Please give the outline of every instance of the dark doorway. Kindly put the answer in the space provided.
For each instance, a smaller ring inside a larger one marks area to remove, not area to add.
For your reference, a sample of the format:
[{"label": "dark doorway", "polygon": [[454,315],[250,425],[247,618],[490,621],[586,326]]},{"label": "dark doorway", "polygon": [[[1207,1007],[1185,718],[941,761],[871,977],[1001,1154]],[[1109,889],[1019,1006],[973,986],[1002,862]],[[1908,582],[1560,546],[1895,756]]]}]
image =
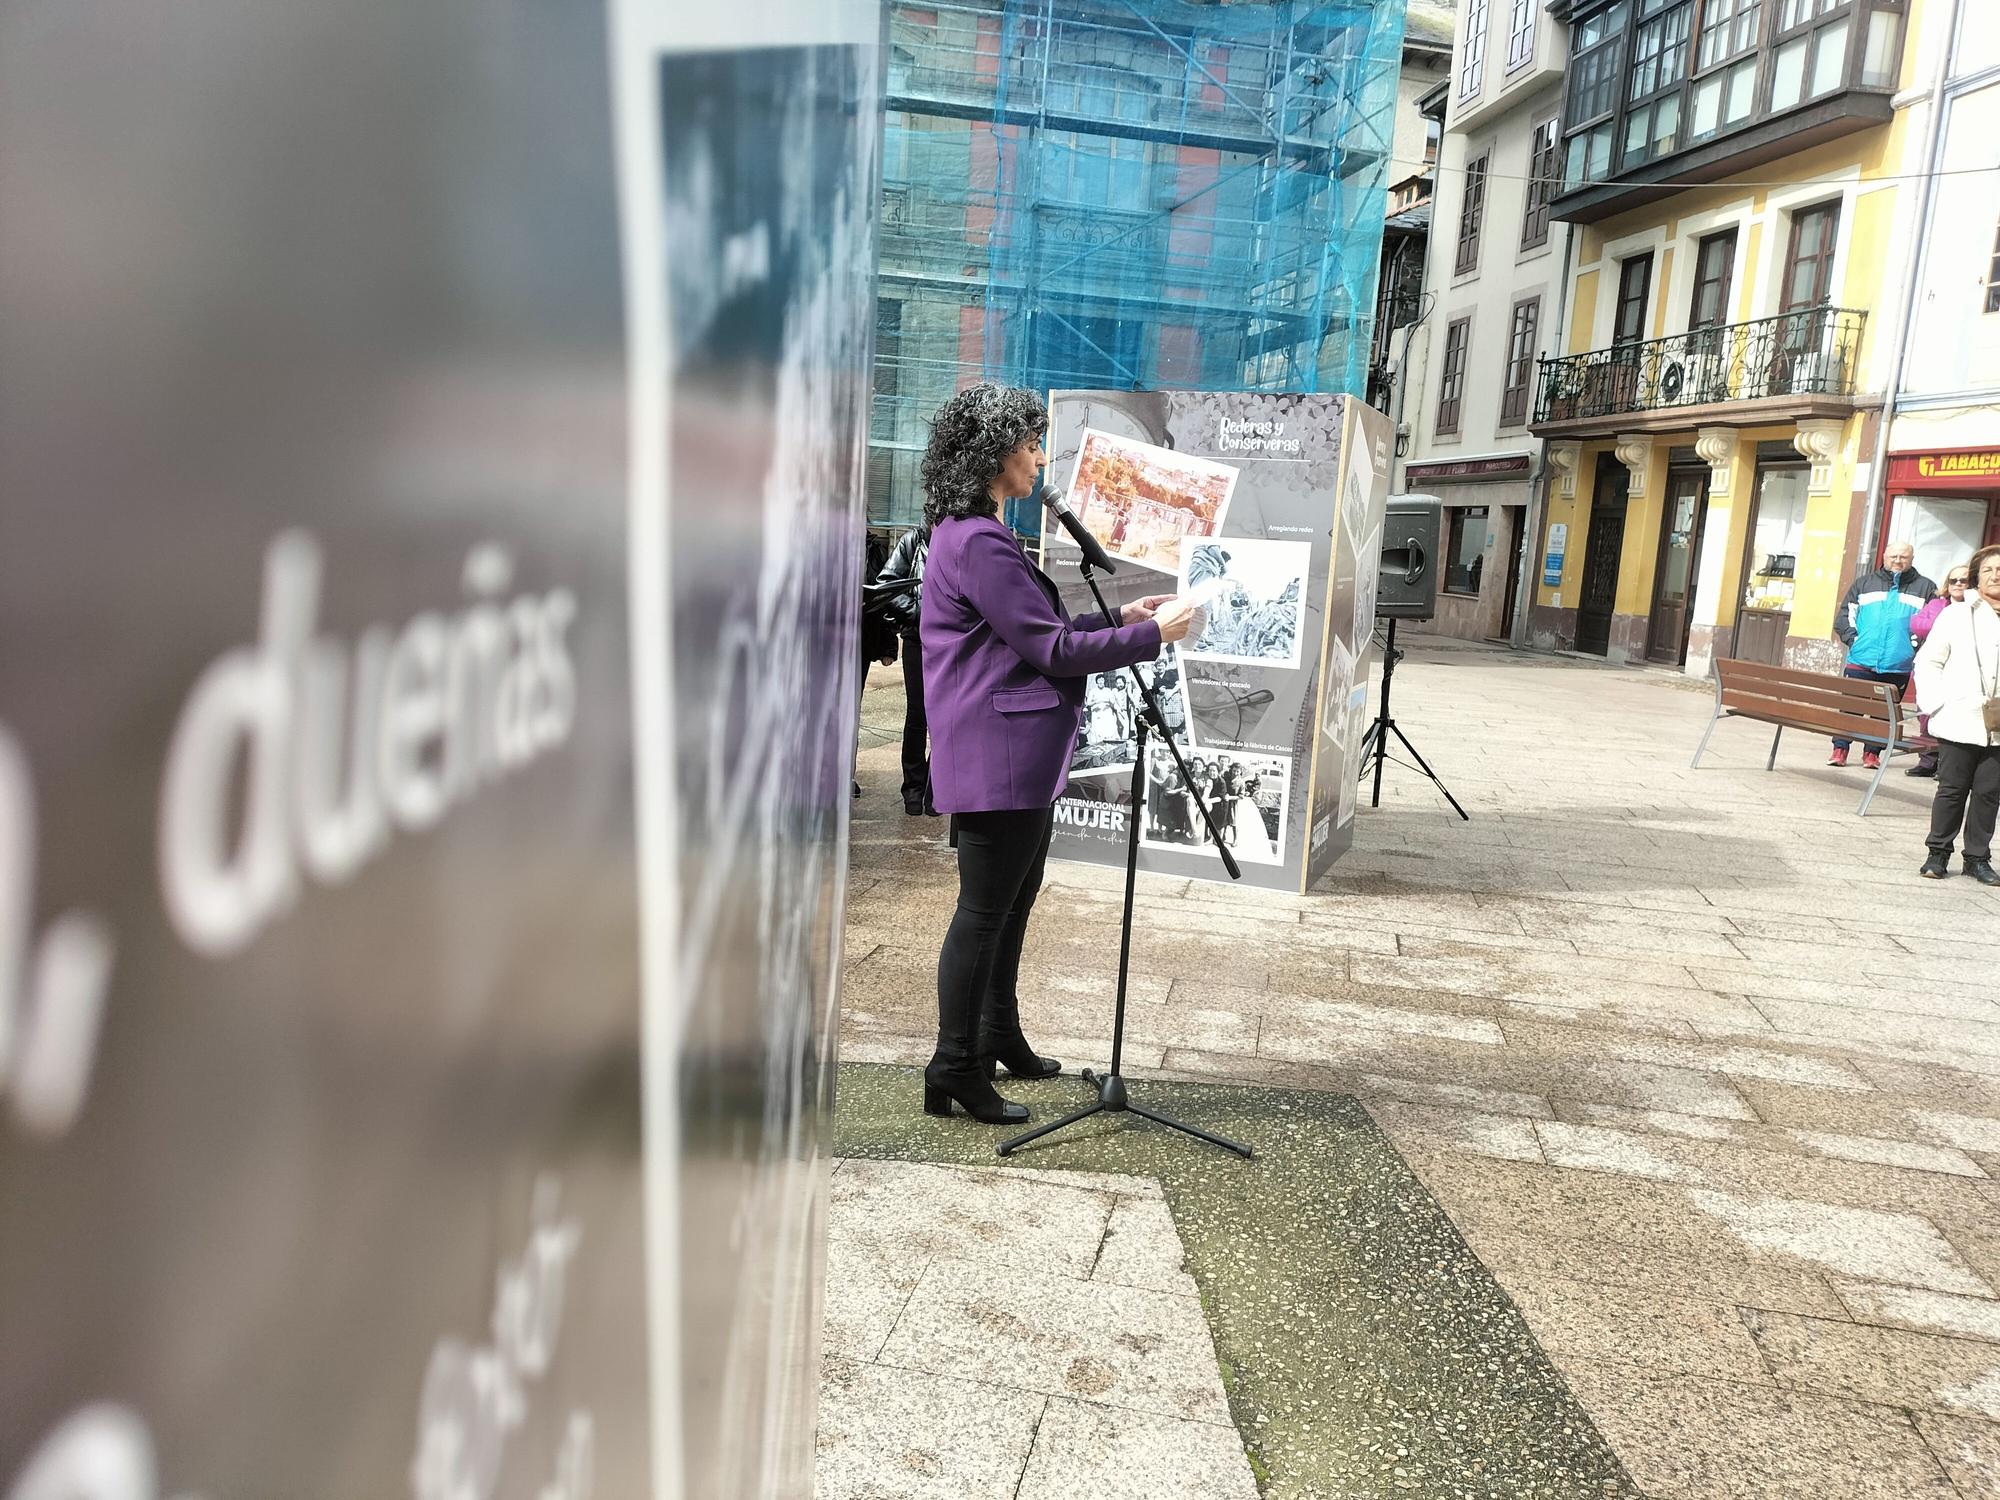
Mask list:
[{"label": "dark doorway", "polygon": [[1499,630],[1499,638],[1511,641],[1516,621],[1520,576],[1524,561],[1523,556],[1525,506],[1508,506],[1503,508],[1506,521],[1507,546],[1504,553],[1507,569],[1503,609]]},{"label": "dark doorway", "polygon": [[1646,656],[1648,661],[1675,666],[1683,665],[1691,622],[1693,598],[1698,578],[1700,540],[1707,504],[1708,470],[1670,470],[1656,568]]},{"label": "dark doorway", "polygon": [[1629,470],[1611,454],[1599,455],[1579,599],[1575,647],[1579,652],[1607,655],[1615,601],[1630,481]]}]

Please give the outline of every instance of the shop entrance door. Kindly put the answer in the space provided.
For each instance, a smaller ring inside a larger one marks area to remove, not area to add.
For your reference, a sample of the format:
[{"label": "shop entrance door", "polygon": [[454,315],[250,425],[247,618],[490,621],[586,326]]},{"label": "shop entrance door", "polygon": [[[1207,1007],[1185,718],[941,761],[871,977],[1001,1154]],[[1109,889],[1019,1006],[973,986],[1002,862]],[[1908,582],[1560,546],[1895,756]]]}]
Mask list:
[{"label": "shop entrance door", "polygon": [[1707,502],[1708,470],[1671,470],[1663,513],[1646,655],[1648,661],[1677,667],[1684,663],[1691,622],[1693,598],[1698,578],[1700,540]]},{"label": "shop entrance door", "polygon": [[1516,619],[1519,582],[1523,559],[1525,506],[1508,506],[1504,508],[1508,541],[1504,555],[1507,561],[1506,589],[1498,638],[1511,640]]},{"label": "shop entrance door", "polygon": [[1630,481],[1629,470],[1610,454],[1599,456],[1582,578],[1575,644],[1577,651],[1600,655],[1607,655],[1617,586]]}]

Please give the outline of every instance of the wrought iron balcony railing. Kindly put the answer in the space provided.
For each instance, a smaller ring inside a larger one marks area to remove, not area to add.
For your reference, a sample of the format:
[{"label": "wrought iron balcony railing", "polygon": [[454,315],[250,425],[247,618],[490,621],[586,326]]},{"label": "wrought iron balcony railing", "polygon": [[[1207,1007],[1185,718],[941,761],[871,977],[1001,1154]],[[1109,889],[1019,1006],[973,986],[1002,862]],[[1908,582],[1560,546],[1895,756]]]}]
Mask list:
[{"label": "wrought iron balcony railing", "polygon": [[1823,308],[1690,331],[1658,339],[1626,343],[1573,356],[1540,359],[1536,425],[1648,411],[1787,396],[1852,397],[1866,315],[1864,310]]}]

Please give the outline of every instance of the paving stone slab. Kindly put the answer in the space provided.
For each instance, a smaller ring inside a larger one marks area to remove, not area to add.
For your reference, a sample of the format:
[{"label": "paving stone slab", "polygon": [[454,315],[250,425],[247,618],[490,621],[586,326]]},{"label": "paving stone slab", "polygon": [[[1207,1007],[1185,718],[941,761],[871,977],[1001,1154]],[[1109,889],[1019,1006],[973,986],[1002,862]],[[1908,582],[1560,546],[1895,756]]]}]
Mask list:
[{"label": "paving stone slab", "polygon": [[1604,1297],[1602,1285],[1550,1275],[1514,1275],[1506,1278],[1508,1292],[1530,1323],[1543,1347],[1559,1359],[1573,1356],[1595,1361],[1638,1366],[1653,1376],[1693,1375],[1765,1384],[1772,1382],[1756,1343],[1735,1305],[1692,1297],[1634,1292],[1616,1299]]},{"label": "paving stone slab", "polygon": [[1113,1204],[1105,1194],[1080,1187],[1014,1180],[1003,1174],[972,1174],[943,1167],[858,1161],[848,1161],[831,1182],[829,1211],[838,1221],[838,1238],[884,1255],[929,1258],[946,1253],[957,1263],[1027,1263],[1079,1278],[1090,1274]]},{"label": "paving stone slab", "polygon": [[1894,1409],[1734,1382],[1685,1377],[1652,1380],[1614,1367],[1565,1364],[1572,1380],[1592,1392],[1587,1402],[1616,1447],[1634,1456],[1634,1477],[1650,1494],[1684,1500],[1963,1500],[1908,1417]]},{"label": "paving stone slab", "polygon": [[2000,1495],[2000,1424],[1971,1419],[1921,1413],[1916,1419],[1916,1427],[1936,1458],[1967,1500],[1989,1500]]},{"label": "paving stone slab", "polygon": [[1687,1195],[1696,1207],[1716,1218],[1747,1245],[1817,1263],[1849,1276],[1947,1292],[1979,1296],[1992,1295],[1993,1289],[1978,1277],[1935,1226],[1917,1216],[1808,1202],[1747,1198],[1696,1188]]},{"label": "paving stone slab", "polygon": [[882,1364],[942,1374],[957,1374],[1050,1395],[1067,1394],[1170,1417],[1227,1424],[1229,1415],[1206,1323],[1197,1298],[968,1262],[933,1263],[917,1286],[878,1358]]},{"label": "paving stone slab", "polygon": [[2000,1420],[2000,1349],[1989,1343],[1897,1329],[1760,1312],[1745,1313],[1745,1322],[1778,1383],[1787,1387],[1923,1410]]},{"label": "paving stone slab", "polygon": [[965,1379],[829,1358],[822,1365],[815,1488],[815,1500],[1012,1500],[1047,1401],[1038,1394]]},{"label": "paving stone slab", "polygon": [[1152,1415],[1063,1398],[1051,1398],[1014,1500],[1178,1500],[1258,1500],[1258,1486],[1240,1439],[1232,1427],[1165,1420]]},{"label": "paving stone slab", "polygon": [[1856,1322],[1893,1326],[2000,1343],[2000,1300],[1927,1291],[1835,1276],[1830,1282],[1851,1318]]}]

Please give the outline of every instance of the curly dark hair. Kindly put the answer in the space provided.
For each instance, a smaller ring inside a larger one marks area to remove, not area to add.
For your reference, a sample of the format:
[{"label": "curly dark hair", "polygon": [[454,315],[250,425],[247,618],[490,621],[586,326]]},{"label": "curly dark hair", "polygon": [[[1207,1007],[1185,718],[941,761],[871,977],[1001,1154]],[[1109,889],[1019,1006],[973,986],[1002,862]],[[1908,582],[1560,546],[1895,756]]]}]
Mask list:
[{"label": "curly dark hair", "polygon": [[1024,442],[1044,436],[1050,423],[1044,403],[1031,391],[982,381],[956,393],[940,407],[931,421],[931,433],[919,473],[925,496],[923,524],[931,528],[944,519],[998,514],[989,488],[1007,456]]}]

